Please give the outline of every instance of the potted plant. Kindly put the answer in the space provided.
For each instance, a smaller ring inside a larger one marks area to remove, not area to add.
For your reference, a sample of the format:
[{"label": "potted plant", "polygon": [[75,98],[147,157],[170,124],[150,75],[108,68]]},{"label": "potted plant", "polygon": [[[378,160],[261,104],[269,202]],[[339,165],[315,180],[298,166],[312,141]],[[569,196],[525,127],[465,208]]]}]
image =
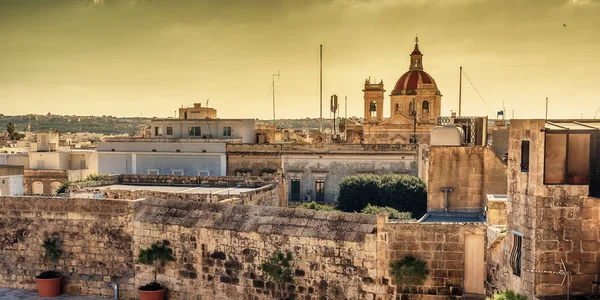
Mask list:
[{"label": "potted plant", "polygon": [[157,273],[159,268],[163,269],[168,261],[174,261],[173,250],[165,245],[165,243],[153,243],[150,248],[140,250],[137,261],[138,263],[148,265],[153,267],[154,281],[147,284],[139,288],[140,300],[160,300],[164,299],[166,288],[161,284],[157,282]]},{"label": "potted plant", "polygon": [[[57,272],[53,270],[48,270],[40,273],[35,279],[38,289],[38,295],[41,297],[55,297],[61,294],[62,276]],[[59,247],[57,238],[48,238],[43,241],[42,247],[44,250],[42,257],[45,267],[49,261],[55,263],[57,262],[63,251]]]}]

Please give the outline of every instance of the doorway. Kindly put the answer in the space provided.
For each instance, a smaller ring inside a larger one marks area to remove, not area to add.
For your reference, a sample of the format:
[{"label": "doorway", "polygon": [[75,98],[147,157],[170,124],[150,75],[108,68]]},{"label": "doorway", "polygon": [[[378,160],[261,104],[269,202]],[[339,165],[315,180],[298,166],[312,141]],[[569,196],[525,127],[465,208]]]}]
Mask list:
[{"label": "doorway", "polygon": [[485,268],[484,254],[485,248],[484,235],[465,235],[464,267],[464,294],[476,294],[481,295],[485,294],[485,290],[484,286],[485,276],[484,272]]}]

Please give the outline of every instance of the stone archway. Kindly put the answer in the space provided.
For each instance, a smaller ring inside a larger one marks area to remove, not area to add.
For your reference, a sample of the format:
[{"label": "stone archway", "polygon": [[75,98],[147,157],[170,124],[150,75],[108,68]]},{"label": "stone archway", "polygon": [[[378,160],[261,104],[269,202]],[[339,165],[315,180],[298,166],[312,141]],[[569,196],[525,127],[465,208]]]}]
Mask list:
[{"label": "stone archway", "polygon": [[50,193],[53,195],[57,194],[58,189],[60,188],[62,184],[60,182],[56,181],[50,183]]}]

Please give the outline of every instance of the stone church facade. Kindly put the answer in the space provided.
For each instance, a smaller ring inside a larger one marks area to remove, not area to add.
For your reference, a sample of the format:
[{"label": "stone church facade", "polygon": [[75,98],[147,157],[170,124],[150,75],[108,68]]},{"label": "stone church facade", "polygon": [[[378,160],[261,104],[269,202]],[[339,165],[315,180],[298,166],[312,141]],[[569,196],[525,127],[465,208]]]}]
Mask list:
[{"label": "stone church facade", "polygon": [[390,109],[391,115],[388,119],[383,118],[384,97],[385,91],[383,81],[372,84],[370,79],[365,80],[364,87],[364,121],[360,123],[352,123],[347,126],[347,138],[349,143],[380,144],[406,144],[410,143],[429,144],[430,131],[436,125],[437,119],[441,114],[441,94],[434,79],[423,68],[423,55],[419,48],[418,39],[416,39],[415,47],[410,56],[409,70],[398,79],[390,95]]}]

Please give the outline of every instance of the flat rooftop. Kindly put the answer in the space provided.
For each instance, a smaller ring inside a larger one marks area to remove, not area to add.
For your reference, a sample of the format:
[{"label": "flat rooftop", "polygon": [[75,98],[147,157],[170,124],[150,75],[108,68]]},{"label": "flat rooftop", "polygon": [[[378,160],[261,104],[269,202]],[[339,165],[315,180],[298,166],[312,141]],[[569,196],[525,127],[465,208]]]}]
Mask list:
[{"label": "flat rooftop", "polygon": [[485,222],[485,218],[478,213],[464,213],[442,212],[429,212],[419,220],[419,222],[426,223],[478,223]]},{"label": "flat rooftop", "polygon": [[173,193],[188,194],[210,194],[233,195],[239,195],[240,193],[252,191],[258,189],[259,187],[254,188],[244,187],[206,187],[184,186],[151,185],[128,185],[117,184],[113,185],[90,188],[93,190],[116,190],[139,191],[149,191]]}]

